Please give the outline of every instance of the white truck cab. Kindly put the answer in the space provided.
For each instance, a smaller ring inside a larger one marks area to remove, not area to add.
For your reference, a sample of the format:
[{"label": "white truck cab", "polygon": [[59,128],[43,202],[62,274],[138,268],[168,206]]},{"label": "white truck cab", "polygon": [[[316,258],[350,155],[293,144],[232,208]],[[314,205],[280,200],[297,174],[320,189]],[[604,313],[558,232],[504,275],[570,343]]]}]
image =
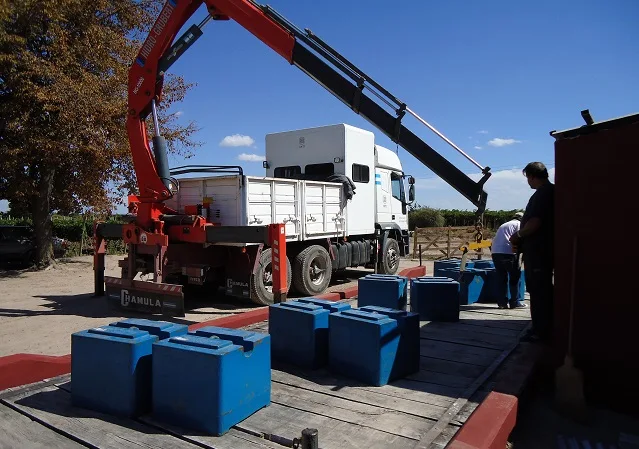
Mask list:
[{"label": "white truck cab", "polygon": [[346,124],[336,124],[324,126],[267,134],[266,139],[266,159],[264,163],[267,177],[305,179],[320,181],[336,180],[336,175],[347,176],[353,183],[355,188],[353,197],[348,200],[344,209],[345,236],[369,236],[375,234],[375,229],[379,229],[394,237],[402,248],[397,250],[403,255],[406,251],[408,231],[407,206],[410,202],[406,196],[405,177],[398,155],[392,151],[375,143],[375,137],[372,132]]}]

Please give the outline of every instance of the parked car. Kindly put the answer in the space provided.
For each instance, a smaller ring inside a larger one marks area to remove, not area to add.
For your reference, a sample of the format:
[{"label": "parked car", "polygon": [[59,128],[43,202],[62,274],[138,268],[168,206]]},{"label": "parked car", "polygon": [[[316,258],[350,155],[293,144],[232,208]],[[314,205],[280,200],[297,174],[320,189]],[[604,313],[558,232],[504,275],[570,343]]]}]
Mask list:
[{"label": "parked car", "polygon": [[[34,261],[35,249],[35,238],[33,230],[30,226],[22,226],[0,225],[0,265],[10,264],[29,265]],[[53,236],[53,245],[54,257],[62,257],[69,246],[69,241]]]},{"label": "parked car", "polygon": [[35,248],[33,237],[33,232],[31,228],[27,226],[11,226],[5,225],[0,227],[0,261],[3,264],[17,263],[23,265],[27,265],[32,262]]}]

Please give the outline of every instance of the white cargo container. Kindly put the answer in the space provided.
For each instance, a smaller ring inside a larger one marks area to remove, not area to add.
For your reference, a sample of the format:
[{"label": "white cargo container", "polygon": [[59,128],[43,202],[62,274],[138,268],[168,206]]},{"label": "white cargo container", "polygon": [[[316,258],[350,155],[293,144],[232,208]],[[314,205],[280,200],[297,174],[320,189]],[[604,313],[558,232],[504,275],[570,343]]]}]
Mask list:
[{"label": "white cargo container", "polygon": [[[326,126],[267,134],[266,141],[265,176],[226,175],[179,179],[179,193],[165,204],[181,213],[198,204],[207,220],[225,226],[263,226],[272,223],[285,223],[292,287],[306,295],[317,295],[325,290],[335,272],[358,266],[374,268],[377,259],[378,272],[392,274],[398,271],[400,257],[408,253],[408,234],[407,205],[413,198],[413,185],[407,201],[404,186],[404,173],[397,153],[375,144],[374,133],[345,124]],[[270,250],[258,245],[219,242],[212,246],[217,247],[221,266],[217,266],[228,294],[246,296],[261,304],[272,303],[272,294],[269,290]],[[241,254],[220,252],[220,247],[243,246]],[[242,254],[249,255],[249,263],[244,263]]]},{"label": "white cargo container", "polygon": [[239,175],[231,176],[199,177],[180,180],[180,190],[178,195],[166,202],[167,206],[181,213],[185,213],[185,206],[203,203],[206,198],[211,200],[209,212],[204,212],[204,216],[210,221],[225,226],[264,226],[274,223],[285,223],[287,241],[299,241],[307,239],[344,236],[343,210],[340,206],[342,185],[338,183],[303,181],[275,178]]}]

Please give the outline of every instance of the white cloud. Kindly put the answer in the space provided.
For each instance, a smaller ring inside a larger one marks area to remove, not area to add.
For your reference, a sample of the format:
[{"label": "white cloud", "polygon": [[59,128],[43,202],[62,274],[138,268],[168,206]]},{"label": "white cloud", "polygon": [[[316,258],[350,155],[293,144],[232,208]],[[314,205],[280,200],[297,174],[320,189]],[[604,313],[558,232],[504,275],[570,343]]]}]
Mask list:
[{"label": "white cloud", "polygon": [[495,138],[488,141],[488,145],[499,147],[510,145],[517,143],[521,143],[521,141],[510,138]]},{"label": "white cloud", "polygon": [[254,139],[249,136],[245,135],[237,134],[233,134],[223,138],[219,145],[223,147],[250,147],[255,143]]},{"label": "white cloud", "polygon": [[481,146],[474,146],[474,149],[479,150],[483,149],[483,147]]},{"label": "white cloud", "polygon": [[242,153],[236,157],[240,160],[244,161],[255,162],[259,162],[265,160],[265,157],[261,155],[256,154],[252,154]]},{"label": "white cloud", "polygon": [[179,117],[183,115],[184,113],[184,112],[180,110],[178,111],[174,114],[177,117]]},{"label": "white cloud", "polygon": [[479,130],[481,131],[477,131],[477,133],[482,134],[488,134],[488,131],[484,130]]},{"label": "white cloud", "polygon": [[[495,171],[485,184],[484,189],[488,195],[487,208],[491,210],[501,210],[524,209],[530,197],[534,191],[528,185],[520,167],[507,170]],[[436,208],[470,210],[476,210],[475,206],[441,178],[436,177],[416,179],[416,202],[422,205]],[[472,179],[476,181],[480,179],[482,175],[478,173],[467,174]],[[549,168],[550,181],[554,182],[555,168]]]}]

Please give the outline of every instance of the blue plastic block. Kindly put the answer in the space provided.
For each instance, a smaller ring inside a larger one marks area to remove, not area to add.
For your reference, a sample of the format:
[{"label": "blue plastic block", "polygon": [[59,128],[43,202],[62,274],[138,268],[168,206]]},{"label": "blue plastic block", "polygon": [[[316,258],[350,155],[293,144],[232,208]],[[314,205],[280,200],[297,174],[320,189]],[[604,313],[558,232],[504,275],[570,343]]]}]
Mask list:
[{"label": "blue plastic block", "polygon": [[411,311],[419,314],[420,320],[425,321],[455,322],[459,320],[459,302],[460,286],[459,282],[449,279],[430,280],[426,278],[418,278],[414,282],[411,288]]},{"label": "blue plastic block", "polygon": [[[479,297],[478,302],[487,303],[493,303],[498,301],[500,296],[503,296],[503,291],[500,287],[497,277],[495,268],[486,267],[482,269],[485,273],[484,278],[484,285],[481,292]],[[508,288],[505,286],[500,286],[504,289]]]},{"label": "blue plastic block", "polygon": [[[434,277],[441,277],[446,275],[444,270],[452,268],[459,270],[461,263],[461,259],[443,259],[434,261]],[[475,260],[467,260],[466,264],[466,268],[473,268]]]},{"label": "blue plastic block", "polygon": [[322,307],[327,310],[331,313],[338,312],[345,310],[351,309],[350,304],[332,301],[327,300],[313,297],[309,297],[305,298],[300,298],[296,300],[301,303],[305,303],[312,304]]},{"label": "blue plastic block", "polygon": [[71,349],[72,403],[77,406],[105,413],[127,417],[135,417],[151,410],[152,345],[159,338],[143,330],[106,326],[72,333]]},{"label": "blue plastic block", "polygon": [[270,359],[270,338],[268,334],[215,327],[206,327],[194,332],[154,343],[153,348],[153,417],[167,423],[217,436],[224,434],[232,427],[262,408],[270,404],[271,382]]},{"label": "blue plastic block", "polygon": [[[509,300],[511,299],[510,290],[508,284],[501,285],[494,268],[483,268],[486,273],[484,280],[484,287],[479,298],[479,302],[488,303],[496,303],[503,299],[504,295]],[[520,276],[518,285],[520,300],[524,300],[525,290],[525,278],[524,271],[521,269]]]},{"label": "blue plastic block", "polygon": [[390,376],[391,379],[395,379],[402,378],[419,371],[420,363],[420,319],[418,313],[375,306],[366,306],[358,309],[367,312],[373,312],[388,316],[390,318],[397,320],[400,337],[397,353]]},{"label": "blue plastic block", "polygon": [[271,339],[271,359],[303,367],[314,369],[326,365],[328,354],[328,319],[330,311],[319,305],[297,301],[289,301],[269,306],[269,332]]},{"label": "blue plastic block", "polygon": [[376,275],[368,275],[358,280],[358,307],[369,306],[377,306],[400,310],[406,310],[408,295],[408,278],[403,276],[389,275]]},{"label": "blue plastic block", "polygon": [[460,286],[459,297],[459,305],[467,305],[475,303],[479,300],[484,284],[484,280],[487,271],[473,268],[469,268],[462,272],[458,269],[447,268],[442,270],[445,275],[459,282]]},{"label": "blue plastic block", "polygon": [[129,328],[133,328],[134,327],[149,332],[149,334],[157,336],[161,340],[175,336],[187,334],[188,330],[188,325],[179,324],[163,321],[144,319],[126,319],[117,322],[111,323],[110,326]]},{"label": "blue plastic block", "polygon": [[494,268],[494,263],[492,260],[488,259],[489,260],[475,260],[472,268],[480,269],[493,268]]},{"label": "blue plastic block", "polygon": [[400,334],[397,321],[383,314],[352,309],[329,315],[329,369],[335,373],[359,380],[370,385],[381,386],[392,380],[391,375],[398,350],[400,338]]}]

